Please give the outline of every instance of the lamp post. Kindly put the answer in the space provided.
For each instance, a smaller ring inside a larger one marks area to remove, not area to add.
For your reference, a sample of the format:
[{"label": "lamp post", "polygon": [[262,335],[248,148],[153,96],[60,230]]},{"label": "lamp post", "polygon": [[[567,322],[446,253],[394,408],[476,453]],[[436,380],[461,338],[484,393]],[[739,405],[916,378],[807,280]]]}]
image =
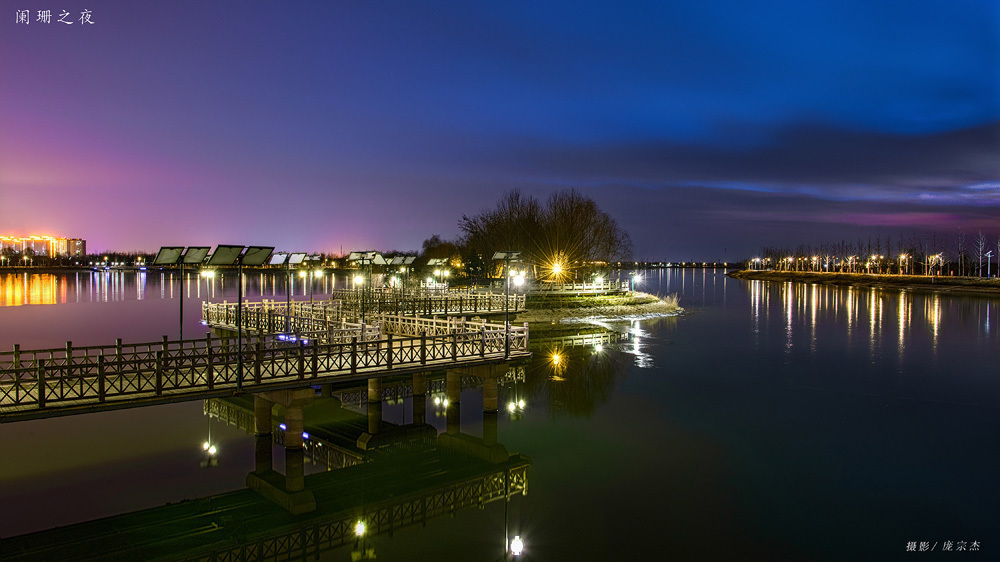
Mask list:
[{"label": "lamp post", "polygon": [[521,251],[503,251],[497,252],[493,255],[493,260],[504,260],[505,264],[505,334],[504,357],[505,360],[509,358],[510,337],[509,301],[510,291],[510,260],[520,258]]},{"label": "lamp post", "polygon": [[179,340],[183,340],[184,283],[184,277],[185,265],[201,264],[209,253],[210,247],[197,246],[187,247],[179,246],[181,247],[161,247],[154,258],[153,265],[179,265]]},{"label": "lamp post", "polygon": [[243,392],[243,339],[242,310],[244,286],[243,279],[243,265],[259,266],[264,264],[273,251],[275,247],[222,245],[218,245],[208,261],[209,266],[226,266],[237,265],[238,275],[237,287],[238,291],[238,298],[236,318],[238,336],[237,355],[237,392]]},{"label": "lamp post", "polygon": [[[363,252],[352,252],[349,254],[348,261],[353,261],[362,266],[362,272],[364,266],[368,265],[368,282],[369,288],[372,284],[372,267],[375,265],[387,265],[388,263],[382,255],[375,251],[367,251]],[[362,323],[365,319],[365,306],[366,294],[364,289],[360,295],[361,299],[361,305]],[[357,276],[354,284],[359,284]],[[365,280],[362,277],[362,282]]]}]

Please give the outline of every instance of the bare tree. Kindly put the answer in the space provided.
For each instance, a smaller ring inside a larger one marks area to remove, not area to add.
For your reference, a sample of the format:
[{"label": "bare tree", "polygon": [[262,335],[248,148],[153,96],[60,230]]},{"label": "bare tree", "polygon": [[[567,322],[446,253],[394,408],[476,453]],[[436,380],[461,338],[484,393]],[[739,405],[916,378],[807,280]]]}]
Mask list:
[{"label": "bare tree", "polygon": [[488,258],[494,251],[521,250],[526,259],[536,264],[552,266],[557,261],[567,266],[575,262],[609,262],[624,259],[631,255],[632,245],[630,237],[611,216],[599,209],[594,201],[574,189],[559,191],[549,197],[544,208],[533,198],[516,189],[503,195],[495,208],[484,210],[473,216],[463,216],[458,225],[464,234],[464,243],[469,251]]},{"label": "bare tree", "polygon": [[983,264],[983,259],[987,245],[987,240],[985,235],[980,230],[974,242],[974,249],[978,257],[978,262],[979,264],[977,274],[978,276],[982,276]]},{"label": "bare tree", "polygon": [[959,262],[959,275],[962,276],[966,275],[965,268],[965,251],[964,247],[965,241],[965,235],[959,227],[957,237],[957,250]]}]

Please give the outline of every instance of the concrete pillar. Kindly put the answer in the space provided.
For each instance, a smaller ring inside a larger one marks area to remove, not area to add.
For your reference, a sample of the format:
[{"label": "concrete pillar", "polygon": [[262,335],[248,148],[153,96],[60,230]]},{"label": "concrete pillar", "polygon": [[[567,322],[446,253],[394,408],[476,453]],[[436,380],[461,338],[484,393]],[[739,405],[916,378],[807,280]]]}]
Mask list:
[{"label": "concrete pillar", "polygon": [[259,395],[254,395],[254,402],[255,426],[255,435],[272,434],[272,409],[273,403]]},{"label": "concrete pillar", "polygon": [[[255,432],[268,431],[258,434],[255,445],[255,471],[247,475],[247,484],[249,488],[281,506],[292,514],[299,514],[316,510],[315,496],[304,487],[304,454],[302,433],[304,429],[303,407],[312,402],[316,392],[312,387],[273,391],[255,394],[254,406],[255,418]],[[285,472],[283,483],[280,474],[273,470],[271,459],[271,406],[274,402],[284,406]]]},{"label": "concrete pillar", "polygon": [[377,378],[368,379],[368,402],[381,401],[382,391],[381,379]]},{"label": "concrete pillar", "polygon": [[412,378],[413,394],[415,395],[419,394],[422,395],[426,395],[427,389],[427,373],[413,373]]},{"label": "concrete pillar", "polygon": [[492,376],[488,376],[484,378],[483,385],[483,409],[488,412],[491,411],[495,413],[498,409],[498,381],[496,377]]},{"label": "concrete pillar", "polygon": [[369,401],[367,405],[368,425],[368,433],[374,435],[380,432],[382,419],[382,401]]},{"label": "concrete pillar", "polygon": [[286,492],[297,492],[304,489],[304,461],[303,440],[302,434],[304,429],[303,410],[301,406],[290,406],[285,408],[285,417],[284,422],[286,426],[285,435],[285,459],[286,465],[285,486]]},{"label": "concrete pillar", "polygon": [[272,402],[259,396],[254,396],[255,430],[255,472],[260,473],[272,470]]},{"label": "concrete pillar", "polygon": [[321,396],[322,397],[328,398],[332,396],[333,384],[331,383],[327,383],[320,386]]},{"label": "concrete pillar", "polygon": [[258,435],[255,436],[255,466],[254,471],[258,473],[263,473],[272,470],[272,436],[269,432],[268,434]]},{"label": "concrete pillar", "polygon": [[460,401],[461,387],[461,373],[453,370],[446,373],[446,396],[451,403],[456,403]]}]

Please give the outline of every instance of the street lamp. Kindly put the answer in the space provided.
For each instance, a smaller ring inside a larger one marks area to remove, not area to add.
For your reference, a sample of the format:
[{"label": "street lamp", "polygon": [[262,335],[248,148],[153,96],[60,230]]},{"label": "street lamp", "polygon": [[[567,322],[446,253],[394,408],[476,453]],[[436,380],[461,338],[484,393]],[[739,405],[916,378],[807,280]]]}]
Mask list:
[{"label": "street lamp", "polygon": [[179,247],[161,247],[154,258],[153,265],[178,265],[180,270],[179,281],[179,339],[183,341],[183,316],[184,294],[183,286],[185,265],[201,264],[204,260],[211,248],[209,247],[198,246],[188,247],[185,252],[185,247],[181,246]]},{"label": "street lamp", "polygon": [[[349,254],[348,261],[352,261],[363,267],[363,266],[368,265],[368,278],[369,292],[371,289],[372,265],[387,265],[388,263],[381,254],[376,251],[365,251],[363,252],[352,252]],[[365,319],[365,293],[363,283],[364,279],[362,277],[362,282],[358,282],[358,278],[356,276],[355,281],[356,286],[362,283],[361,304],[361,309],[362,323]]]},{"label": "street lamp", "polygon": [[238,362],[237,379],[237,391],[243,391],[243,349],[242,302],[244,289],[243,284],[243,266],[261,266],[267,261],[275,247],[252,246],[218,245],[208,261],[208,266],[230,266],[234,264],[238,266],[238,298],[236,319],[238,335],[237,358]]},{"label": "street lamp", "polygon": [[500,251],[493,254],[493,260],[504,260],[505,264],[505,285],[506,289],[505,294],[505,335],[504,358],[509,359],[510,335],[509,302],[510,290],[510,260],[517,259],[521,256],[521,251]]}]

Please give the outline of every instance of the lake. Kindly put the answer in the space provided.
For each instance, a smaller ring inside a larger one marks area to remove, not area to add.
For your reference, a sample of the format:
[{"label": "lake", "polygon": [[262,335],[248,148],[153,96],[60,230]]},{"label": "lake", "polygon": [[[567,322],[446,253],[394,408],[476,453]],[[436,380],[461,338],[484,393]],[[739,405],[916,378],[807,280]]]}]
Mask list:
[{"label": "lake", "polygon": [[[503,552],[505,529],[524,538],[526,560],[688,559],[832,560],[916,557],[921,550],[978,552],[995,560],[1000,549],[1000,339],[997,332],[1000,299],[834,286],[733,280],[720,269],[671,269],[642,271],[639,289],[661,295],[679,293],[682,315],[647,318],[585,318],[566,327],[570,333],[605,333],[601,344],[571,347],[541,331],[532,332],[534,358],[522,367],[523,377],[501,386],[496,438],[509,451],[531,458],[526,495],[410,525],[369,539],[380,560],[496,560]],[[241,489],[254,465],[254,436],[206,414],[198,401],[0,425],[0,538]],[[236,301],[235,276],[206,278],[190,274],[180,288],[176,273],[86,272],[63,274],[0,274],[0,347],[35,348],[146,341],[177,337],[181,290],[184,294],[184,336],[191,339],[207,332],[200,322],[200,301]],[[483,435],[482,388],[462,390],[461,431]],[[249,273],[247,299],[285,299],[284,278]],[[324,298],[332,288],[347,288],[347,277],[324,278],[291,288],[295,299]],[[400,424],[411,421],[412,402],[384,403],[381,419]],[[446,417],[427,396],[427,421],[439,432],[446,431]],[[218,467],[201,468],[207,436],[219,446]],[[350,560],[349,546],[322,553],[321,559]],[[512,414],[504,406],[515,397],[526,405]],[[307,464],[307,475],[327,471],[321,464]]]}]

